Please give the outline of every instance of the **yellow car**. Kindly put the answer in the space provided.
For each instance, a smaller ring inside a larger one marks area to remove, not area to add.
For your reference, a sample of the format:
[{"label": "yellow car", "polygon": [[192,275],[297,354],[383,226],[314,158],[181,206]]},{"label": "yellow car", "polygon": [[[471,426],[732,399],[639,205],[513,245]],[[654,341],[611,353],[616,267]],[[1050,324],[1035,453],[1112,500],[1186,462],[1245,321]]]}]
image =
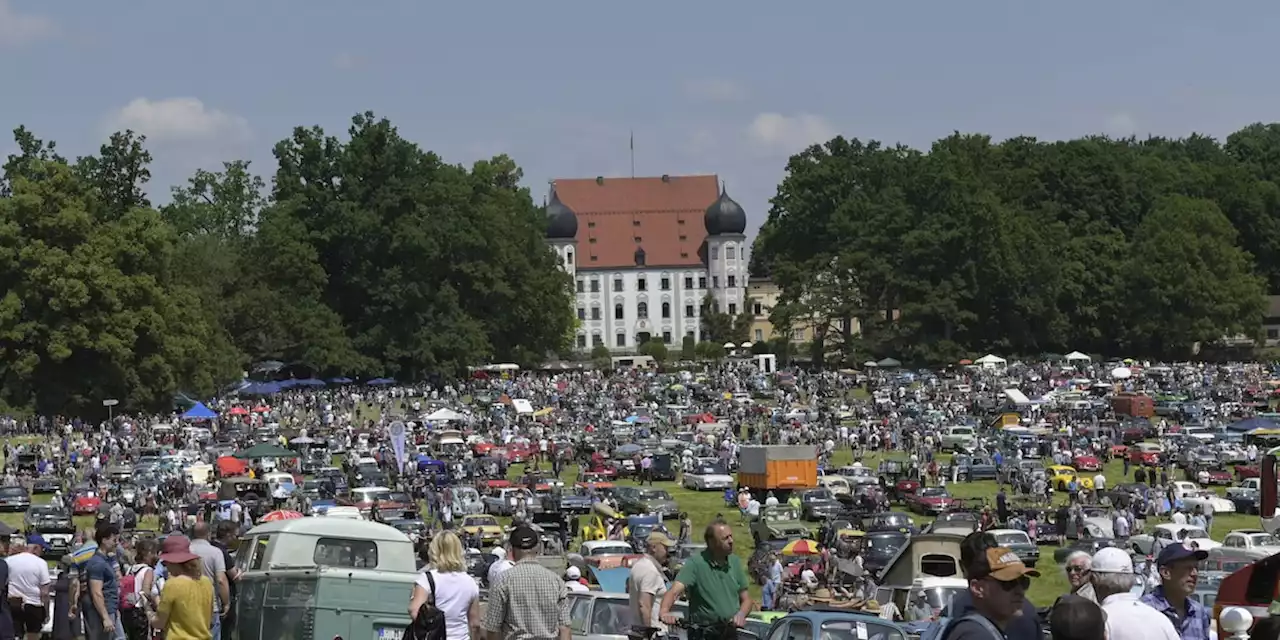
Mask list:
[{"label": "yellow car", "polygon": [[1085,476],[1080,476],[1074,468],[1066,465],[1055,465],[1047,467],[1047,471],[1051,485],[1055,491],[1066,491],[1068,483],[1075,479],[1081,489],[1090,490],[1094,489],[1094,483],[1092,478]]},{"label": "yellow car", "polygon": [[478,534],[483,542],[502,540],[504,533],[503,527],[494,516],[485,514],[475,514],[462,517],[461,530],[470,535]]}]

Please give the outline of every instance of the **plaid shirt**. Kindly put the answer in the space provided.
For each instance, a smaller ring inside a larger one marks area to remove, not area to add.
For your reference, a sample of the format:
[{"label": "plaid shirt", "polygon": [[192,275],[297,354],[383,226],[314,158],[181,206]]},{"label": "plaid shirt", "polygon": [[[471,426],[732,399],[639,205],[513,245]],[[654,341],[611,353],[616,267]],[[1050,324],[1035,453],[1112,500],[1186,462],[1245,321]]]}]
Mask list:
[{"label": "plaid shirt", "polygon": [[568,612],[567,588],[559,577],[532,558],[523,559],[501,574],[498,584],[491,588],[482,627],[487,631],[501,634],[502,640],[557,640],[560,627],[568,627],[570,623]]}]

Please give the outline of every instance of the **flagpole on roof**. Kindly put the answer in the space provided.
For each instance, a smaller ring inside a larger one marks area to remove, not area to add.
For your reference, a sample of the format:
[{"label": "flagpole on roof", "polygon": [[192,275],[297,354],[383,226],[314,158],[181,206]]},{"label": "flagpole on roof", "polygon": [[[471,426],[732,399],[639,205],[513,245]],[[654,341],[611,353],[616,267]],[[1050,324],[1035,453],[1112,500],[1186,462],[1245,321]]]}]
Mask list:
[{"label": "flagpole on roof", "polygon": [[631,174],[631,178],[635,179],[634,142],[634,131],[632,130],[630,134],[630,154]]}]

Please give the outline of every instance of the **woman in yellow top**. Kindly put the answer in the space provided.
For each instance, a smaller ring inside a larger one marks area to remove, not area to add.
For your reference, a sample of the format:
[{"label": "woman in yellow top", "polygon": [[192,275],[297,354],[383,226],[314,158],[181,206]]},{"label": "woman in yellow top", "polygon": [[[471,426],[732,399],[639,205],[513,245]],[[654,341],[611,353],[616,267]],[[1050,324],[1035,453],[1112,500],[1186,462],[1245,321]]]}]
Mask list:
[{"label": "woman in yellow top", "polygon": [[148,610],[147,614],[151,629],[162,630],[168,640],[212,640],[213,586],[208,577],[204,577],[200,557],[190,551],[190,539],[181,535],[171,535],[165,538],[160,559],[164,564],[168,575],[161,593],[159,607],[154,611]]}]

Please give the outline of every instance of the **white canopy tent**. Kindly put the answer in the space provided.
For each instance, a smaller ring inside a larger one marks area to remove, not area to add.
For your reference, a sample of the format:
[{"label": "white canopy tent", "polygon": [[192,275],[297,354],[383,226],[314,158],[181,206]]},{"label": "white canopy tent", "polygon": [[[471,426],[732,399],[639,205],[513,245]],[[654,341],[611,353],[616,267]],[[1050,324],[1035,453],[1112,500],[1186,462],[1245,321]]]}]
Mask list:
[{"label": "white canopy tent", "polygon": [[1086,362],[1091,361],[1091,357],[1078,351],[1073,351],[1065,356],[1065,359],[1069,362]]},{"label": "white canopy tent", "polygon": [[433,412],[425,417],[425,421],[432,422],[447,422],[466,419],[464,415],[449,408],[442,408]]},{"label": "white canopy tent", "polygon": [[993,354],[988,354],[975,361],[975,364],[985,368],[995,368],[1007,364],[1007,360]]}]

